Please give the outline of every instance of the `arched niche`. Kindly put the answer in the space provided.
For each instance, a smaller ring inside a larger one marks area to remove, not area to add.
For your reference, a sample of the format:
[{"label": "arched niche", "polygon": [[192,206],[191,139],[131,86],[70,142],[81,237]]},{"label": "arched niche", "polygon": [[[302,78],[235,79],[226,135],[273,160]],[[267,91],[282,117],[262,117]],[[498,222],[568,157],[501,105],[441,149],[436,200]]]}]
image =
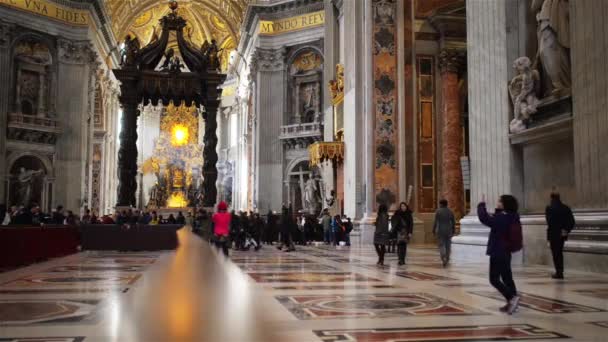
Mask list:
[{"label": "arched niche", "polygon": [[313,46],[304,46],[293,51],[287,59],[288,71],[288,81],[289,93],[287,107],[289,110],[289,116],[288,120],[289,124],[298,124],[320,122],[321,118],[323,89],[322,88],[323,56],[320,50]]},{"label": "arched niche", "polygon": [[[324,194],[324,185],[320,176],[320,170],[316,167],[311,168],[309,163],[308,158],[294,160],[287,166],[284,179],[285,179],[286,192],[288,197],[287,201],[293,208],[295,212],[304,212],[307,214],[317,214],[321,210]],[[312,205],[307,202],[311,201]]]},{"label": "arched niche", "polygon": [[25,206],[38,205],[44,210],[48,210],[51,202],[52,182],[52,166],[47,158],[31,153],[22,153],[12,156],[8,161],[8,167],[7,172],[9,176],[9,184],[8,203],[12,205]]}]

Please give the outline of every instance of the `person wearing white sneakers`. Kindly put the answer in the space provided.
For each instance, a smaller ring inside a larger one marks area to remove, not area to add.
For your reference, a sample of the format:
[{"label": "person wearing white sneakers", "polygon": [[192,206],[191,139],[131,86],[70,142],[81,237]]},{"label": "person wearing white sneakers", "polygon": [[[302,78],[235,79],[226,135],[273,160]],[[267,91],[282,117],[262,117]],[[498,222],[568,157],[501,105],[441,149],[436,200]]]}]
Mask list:
[{"label": "person wearing white sneakers", "polygon": [[486,254],[490,257],[489,282],[505,297],[507,302],[505,306],[501,307],[499,311],[512,314],[517,310],[520,299],[513,279],[511,265],[511,253],[518,251],[522,249],[522,236],[521,225],[518,210],[518,204],[516,198],[510,195],[504,195],[500,196],[495,213],[491,215],[487,212],[485,200],[485,195],[483,195],[482,200],[479,204],[477,210],[480,222],[491,229],[489,235]]}]

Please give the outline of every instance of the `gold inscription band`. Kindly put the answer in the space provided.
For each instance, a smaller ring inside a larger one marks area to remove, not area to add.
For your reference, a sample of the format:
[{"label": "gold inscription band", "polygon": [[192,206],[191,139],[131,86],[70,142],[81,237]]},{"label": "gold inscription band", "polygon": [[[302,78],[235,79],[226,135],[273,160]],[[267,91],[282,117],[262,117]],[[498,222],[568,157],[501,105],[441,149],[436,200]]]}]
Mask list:
[{"label": "gold inscription band", "polygon": [[66,23],[71,25],[80,26],[89,26],[89,15],[87,10],[76,10],[57,5],[49,1],[39,0],[0,0],[0,5],[9,7],[36,14]]},{"label": "gold inscription band", "polygon": [[262,35],[275,35],[310,28],[321,26],[324,24],[324,10],[294,17],[269,21],[260,21],[259,34]]}]

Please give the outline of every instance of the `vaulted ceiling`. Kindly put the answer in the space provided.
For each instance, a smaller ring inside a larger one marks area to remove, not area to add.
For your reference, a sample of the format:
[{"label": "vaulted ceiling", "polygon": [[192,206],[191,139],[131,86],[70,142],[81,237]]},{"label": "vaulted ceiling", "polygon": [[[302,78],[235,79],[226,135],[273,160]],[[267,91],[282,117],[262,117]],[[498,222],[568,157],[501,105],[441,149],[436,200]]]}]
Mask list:
[{"label": "vaulted ceiling", "polygon": [[[222,49],[222,61],[227,62],[229,52],[236,47],[239,37],[239,30],[247,4],[248,0],[178,0],[179,7],[177,11],[188,23],[185,31],[193,43],[199,46],[206,40],[210,41],[214,38]],[[170,12],[167,0],[106,0],[105,3],[112,22],[112,28],[117,38],[122,41],[127,34],[136,35],[143,45],[147,44],[152,38],[154,31],[160,34],[159,19]]]}]

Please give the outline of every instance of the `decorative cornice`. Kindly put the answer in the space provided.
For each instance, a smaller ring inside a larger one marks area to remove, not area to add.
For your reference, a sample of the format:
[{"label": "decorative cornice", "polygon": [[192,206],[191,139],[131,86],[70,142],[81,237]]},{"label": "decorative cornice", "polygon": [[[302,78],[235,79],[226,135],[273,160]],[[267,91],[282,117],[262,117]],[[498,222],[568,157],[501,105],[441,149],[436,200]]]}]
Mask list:
[{"label": "decorative cornice", "polygon": [[459,73],[466,64],[466,52],[462,50],[450,49],[443,49],[438,56],[439,66],[441,73],[448,72],[455,73]]},{"label": "decorative cornice", "polygon": [[[72,41],[64,39],[58,39],[58,55],[59,61],[68,64],[87,64],[97,62],[97,53],[93,49],[92,44],[88,41]],[[98,65],[94,68],[97,69]]]},{"label": "decorative cornice", "polygon": [[252,73],[259,71],[261,72],[280,71],[285,70],[285,62],[286,50],[284,47],[277,49],[270,49],[258,48],[254,51],[253,56],[251,60],[251,67]]},{"label": "decorative cornice", "polygon": [[115,40],[113,39],[114,35],[109,28],[109,17],[105,11],[105,7],[103,3],[104,0],[52,0],[52,1],[69,7],[85,9],[89,9],[95,16],[98,20],[101,25],[98,29],[101,31],[106,42],[109,47],[113,46]]},{"label": "decorative cornice", "polygon": [[[100,34],[108,49],[112,49],[115,45],[116,41],[110,27],[109,17],[106,13],[104,4],[103,3],[104,0],[46,0],[48,1],[70,9],[88,11],[96,29]],[[18,25],[23,24],[19,22],[14,23]]]}]

